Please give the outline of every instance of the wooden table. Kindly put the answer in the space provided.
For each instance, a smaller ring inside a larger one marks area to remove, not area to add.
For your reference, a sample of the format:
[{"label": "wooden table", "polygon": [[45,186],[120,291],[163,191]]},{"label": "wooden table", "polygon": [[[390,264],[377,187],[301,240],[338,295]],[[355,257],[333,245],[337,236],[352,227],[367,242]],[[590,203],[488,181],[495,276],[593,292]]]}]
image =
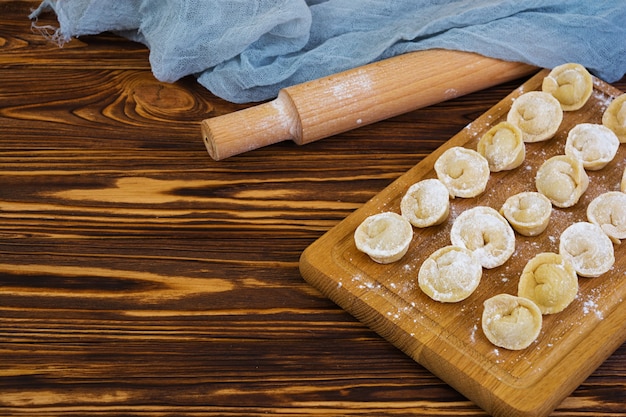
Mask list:
[{"label": "wooden table", "polygon": [[[111,35],[86,36],[59,48],[32,31],[27,16],[37,2],[0,0],[0,415],[287,415],[445,415],[484,416],[484,412],[316,291],[300,277],[298,258],[306,247],[524,81],[518,80],[301,147],[288,141],[219,162],[211,161],[200,138],[199,121],[206,117],[228,113],[246,107],[219,100],[189,78],[173,84],[158,83],[151,75],[146,48]],[[626,416],[626,348],[624,344],[554,412],[554,416]],[[612,85],[626,91],[626,78]],[[57,23],[52,14],[39,23]]]}]

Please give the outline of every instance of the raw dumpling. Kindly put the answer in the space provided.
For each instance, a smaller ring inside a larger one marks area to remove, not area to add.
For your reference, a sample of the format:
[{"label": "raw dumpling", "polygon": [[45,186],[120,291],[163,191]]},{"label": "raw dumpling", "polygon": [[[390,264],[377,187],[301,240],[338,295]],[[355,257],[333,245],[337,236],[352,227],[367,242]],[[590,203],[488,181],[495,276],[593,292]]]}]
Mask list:
[{"label": "raw dumpling", "polygon": [[367,254],[373,261],[383,264],[394,262],[400,259],[408,250],[413,234],[413,230],[411,224],[400,215],[392,212],[384,212],[367,217],[357,228],[354,234],[354,238],[357,249]]},{"label": "raw dumpling", "polygon": [[477,206],[463,212],[455,219],[450,232],[451,241],[453,245],[463,247],[473,252],[482,266],[489,269],[499,266],[505,263],[515,251],[515,236],[513,230],[505,218],[494,209],[486,206]]},{"label": "raw dumpling", "polygon": [[621,143],[626,143],[626,94],[622,94],[613,100],[609,105],[603,114],[602,120],[602,124],[612,130],[618,137]]},{"label": "raw dumpling", "polygon": [[584,66],[576,63],[567,63],[553,68],[549,74],[544,79],[542,85],[542,91],[552,94],[560,103],[563,110],[568,111],[578,110],[587,102],[591,95],[593,90],[593,79],[591,75]]},{"label": "raw dumpling", "polygon": [[521,192],[508,198],[503,205],[500,212],[508,221],[516,232],[525,236],[535,236],[541,234],[548,226],[552,210],[552,205],[550,200],[545,196],[538,192]]},{"label": "raw dumpling", "polygon": [[577,203],[589,185],[589,179],[580,160],[566,155],[557,155],[546,160],[538,170],[536,176],[535,181],[537,190],[548,198],[554,206],[562,208],[571,207]]},{"label": "raw dumpling", "polygon": [[560,238],[559,253],[571,262],[578,275],[585,277],[596,277],[601,275],[610,270],[615,261],[613,244],[606,234],[602,230],[599,226],[586,222],[578,222],[571,225],[563,231]]},{"label": "raw dumpling", "polygon": [[449,191],[438,179],[426,179],[413,184],[404,195],[401,201],[401,213],[413,226],[421,228],[427,227],[441,223],[448,217],[450,204],[449,201]]},{"label": "raw dumpling", "polygon": [[578,290],[578,277],[571,263],[556,253],[545,252],[537,255],[528,262],[522,272],[518,285],[518,296],[532,300],[539,308],[543,314],[554,314],[562,311],[576,298]]},{"label": "raw dumpling", "polygon": [[565,154],[576,158],[582,161],[584,168],[588,170],[598,170],[604,168],[615,156],[620,145],[620,141],[613,131],[601,124],[585,123],[581,123],[572,128],[568,134],[565,146]]},{"label": "raw dumpling", "polygon": [[423,292],[434,300],[442,302],[457,302],[465,299],[471,295],[479,285],[482,274],[482,267],[471,251],[464,248],[453,246],[446,246],[434,252],[424,261],[418,272],[418,283]]},{"label": "raw dumpling", "polygon": [[497,172],[516,168],[522,164],[525,158],[525,146],[521,130],[516,126],[508,122],[504,121],[492,127],[482,136],[477,145],[477,150],[481,155],[487,159],[491,172]]},{"label": "raw dumpling", "polygon": [[445,151],[437,160],[434,165],[435,170],[438,178],[447,188],[452,198],[456,197],[471,198],[481,194],[485,189],[489,178],[490,172],[488,162],[485,158],[476,151],[461,147],[452,147]]},{"label": "raw dumpling", "polygon": [[519,350],[527,348],[539,335],[542,325],[542,315],[540,310],[532,301],[528,299],[507,294],[499,294],[487,299],[484,303],[484,308],[482,316],[482,329],[488,340],[496,346],[511,350]]},{"label": "raw dumpling", "polygon": [[617,191],[602,193],[592,201],[587,208],[587,217],[590,222],[599,226],[615,244],[619,244],[621,239],[626,239],[626,193]]},{"label": "raw dumpling", "polygon": [[514,101],[507,115],[507,121],[518,127],[522,131],[524,142],[538,142],[552,138],[557,131],[563,119],[563,111],[558,100],[548,93],[536,91],[532,91],[523,94]]}]

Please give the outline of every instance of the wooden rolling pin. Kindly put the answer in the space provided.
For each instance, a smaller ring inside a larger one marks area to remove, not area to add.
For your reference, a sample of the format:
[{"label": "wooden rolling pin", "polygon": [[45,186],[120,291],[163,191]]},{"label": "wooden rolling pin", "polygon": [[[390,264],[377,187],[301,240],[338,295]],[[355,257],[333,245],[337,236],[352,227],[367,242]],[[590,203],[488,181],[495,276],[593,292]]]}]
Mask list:
[{"label": "wooden rolling pin", "polygon": [[476,91],[524,76],[537,69],[527,64],[504,61],[466,52],[436,49],[409,53],[283,89],[274,100],[229,114],[203,120],[201,124],[205,144],[211,157],[218,160],[282,141],[291,139],[298,144],[304,144]]}]

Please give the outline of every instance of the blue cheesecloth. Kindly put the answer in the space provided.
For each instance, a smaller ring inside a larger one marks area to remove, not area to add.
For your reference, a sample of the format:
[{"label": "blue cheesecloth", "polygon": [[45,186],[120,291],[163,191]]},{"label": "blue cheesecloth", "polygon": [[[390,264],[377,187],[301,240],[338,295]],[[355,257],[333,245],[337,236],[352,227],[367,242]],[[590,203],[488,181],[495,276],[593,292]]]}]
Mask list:
[{"label": "blue cheesecloth", "polygon": [[548,68],[567,62],[578,62],[607,83],[617,81],[626,74],[626,0],[290,0],[45,0],[30,16],[36,29],[37,17],[46,10],[53,10],[59,22],[59,28],[45,28],[60,45],[76,37],[111,31],[146,45],[150,51],[149,59],[154,76],[160,81],[172,82],[193,74],[200,84],[219,97],[235,103],[257,102],[275,98],[279,89],[412,51],[437,48],[475,52],[486,56]]}]

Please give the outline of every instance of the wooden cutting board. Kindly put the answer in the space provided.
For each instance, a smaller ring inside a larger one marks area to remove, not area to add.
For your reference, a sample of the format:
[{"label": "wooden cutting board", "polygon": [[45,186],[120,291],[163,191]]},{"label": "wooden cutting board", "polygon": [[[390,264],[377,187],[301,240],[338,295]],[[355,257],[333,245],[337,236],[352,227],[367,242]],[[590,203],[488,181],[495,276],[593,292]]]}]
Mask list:
[{"label": "wooden cutting board", "polygon": [[399,262],[386,265],[377,264],[356,249],[353,238],[354,229],[368,216],[384,211],[400,212],[400,200],[410,185],[424,178],[436,178],[433,166],[437,158],[449,147],[464,146],[474,150],[481,135],[490,127],[505,119],[513,100],[524,92],[539,90],[548,70],[543,70],[512,93],[324,235],[303,252],[300,263],[301,274],[307,281],[348,312],[491,414],[497,416],[546,416],[626,340],[626,273],[626,244],[614,245],[616,262],[611,271],[597,278],[579,278],[579,293],[577,299],[561,313],[545,316],[541,333],[536,342],[525,350],[511,351],[495,347],[486,339],[480,327],[483,301],[498,293],[516,294],[520,272],[528,260],[538,253],[547,251],[558,252],[560,232],[575,221],[586,221],[586,207],[592,199],[602,192],[617,190],[626,164],[626,145],[621,144],[615,159],[601,171],[589,172],[590,186],[577,205],[569,209],[554,209],[548,229],[540,236],[529,238],[516,235],[516,251],[510,260],[501,267],[484,271],[479,288],[469,298],[459,303],[445,304],[434,301],[421,292],[417,283],[417,273],[422,262],[435,250],[448,244],[452,220],[464,210],[477,205],[486,205],[498,209],[510,195],[523,191],[535,191],[534,176],[541,163],[551,156],[564,153],[565,137],[571,128],[581,122],[600,123],[602,114],[612,99],[622,92],[600,80],[594,78],[594,91],[588,103],[578,111],[566,112],[558,133],[550,141],[526,144],[526,160],[522,166],[512,171],[492,173],[485,193],[473,199],[451,199],[451,215],[445,224],[425,229],[416,229],[409,251]]}]

